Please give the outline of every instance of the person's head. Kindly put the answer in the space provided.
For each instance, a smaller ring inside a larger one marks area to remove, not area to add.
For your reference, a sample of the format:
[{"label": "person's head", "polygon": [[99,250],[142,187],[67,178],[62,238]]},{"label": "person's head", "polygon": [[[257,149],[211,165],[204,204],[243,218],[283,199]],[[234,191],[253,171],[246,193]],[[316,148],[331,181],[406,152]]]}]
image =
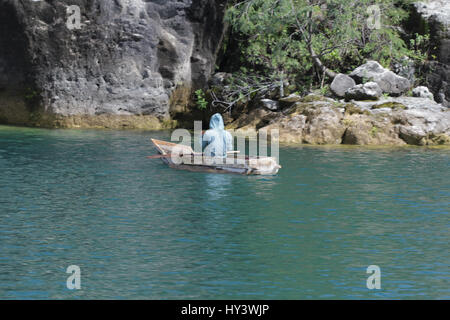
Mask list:
[{"label": "person's head", "polygon": [[224,124],[222,116],[218,113],[217,113],[213,115],[210,120],[210,129],[224,129]]}]

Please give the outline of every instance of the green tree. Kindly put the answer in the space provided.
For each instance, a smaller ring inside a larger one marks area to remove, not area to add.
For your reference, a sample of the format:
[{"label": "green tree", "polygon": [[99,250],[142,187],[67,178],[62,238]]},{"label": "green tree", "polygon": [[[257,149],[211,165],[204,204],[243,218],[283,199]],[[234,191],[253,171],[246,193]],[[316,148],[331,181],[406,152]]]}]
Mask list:
[{"label": "green tree", "polygon": [[[401,7],[412,1],[408,0],[247,0],[236,3],[229,8],[226,16],[235,33],[245,40],[241,42],[241,53],[246,63],[264,74],[280,80],[308,73],[314,68],[319,76],[324,74],[333,79],[337,72],[354,67],[368,58],[376,60],[388,67],[391,62],[405,56],[417,58],[416,52],[409,49],[400,36],[399,27],[401,21],[407,17],[407,11]],[[379,18],[379,28],[370,25],[369,20]],[[372,16],[375,12],[368,10],[375,5],[379,8],[379,15]]]}]

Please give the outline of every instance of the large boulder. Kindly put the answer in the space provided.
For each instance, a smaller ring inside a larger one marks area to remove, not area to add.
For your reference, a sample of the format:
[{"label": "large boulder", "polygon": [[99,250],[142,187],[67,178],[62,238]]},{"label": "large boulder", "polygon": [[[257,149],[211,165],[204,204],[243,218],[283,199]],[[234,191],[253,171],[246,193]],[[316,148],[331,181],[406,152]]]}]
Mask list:
[{"label": "large boulder", "polygon": [[342,98],[344,97],[347,90],[355,86],[356,82],[350,77],[346,75],[342,74],[338,74],[333,80],[330,86],[330,89],[333,93],[335,95],[338,97]]},{"label": "large boulder", "polygon": [[342,138],[345,131],[345,126],[342,122],[343,116],[342,111],[332,105],[323,105],[318,108],[316,107],[310,107],[304,110],[303,114],[307,116],[307,121],[303,135],[303,142],[310,144],[339,144],[342,142]]},{"label": "large boulder", "polygon": [[352,72],[350,74],[351,77],[355,79],[358,83],[362,83],[366,81],[368,81],[376,77],[377,77],[387,71],[384,67],[380,66],[382,65],[375,61],[368,61],[368,62],[358,67]]},{"label": "large boulder", "polygon": [[350,75],[353,78],[359,83],[370,81],[375,82],[379,85],[383,92],[394,96],[398,96],[405,92],[409,89],[411,85],[409,80],[403,77],[397,75],[391,71],[381,66],[378,62],[374,61],[368,61],[368,62],[355,69]]},{"label": "large boulder", "polygon": [[396,132],[395,127],[387,117],[378,117],[365,113],[361,114],[357,113],[347,115],[344,120],[347,126],[343,139],[343,144],[356,145],[406,145],[405,141],[400,138]]},{"label": "large boulder", "polygon": [[[81,116],[93,117],[104,114],[126,116],[155,116],[162,120],[168,118],[172,107],[186,104],[190,97],[191,89],[205,85],[215,66],[215,61],[224,31],[223,17],[227,0],[125,0],[29,1],[1,0],[0,5],[0,89],[0,122],[14,122],[10,116],[20,109],[29,115],[28,124],[32,124],[36,111],[64,117]],[[66,12],[71,5],[77,5],[81,12],[81,24],[79,29],[68,28],[66,23],[71,15]],[[7,94],[12,101],[5,103]]]},{"label": "large boulder", "polygon": [[450,111],[441,105],[427,98],[407,97],[397,97],[395,98],[381,99],[375,102],[354,102],[355,105],[365,110],[370,110],[373,118],[387,118],[392,125],[393,123],[397,135],[408,144],[421,145],[450,144]]},{"label": "large boulder", "polygon": [[368,82],[363,84],[357,85],[349,89],[345,92],[345,96],[346,100],[376,100],[382,95],[382,91],[379,85],[375,82]]}]

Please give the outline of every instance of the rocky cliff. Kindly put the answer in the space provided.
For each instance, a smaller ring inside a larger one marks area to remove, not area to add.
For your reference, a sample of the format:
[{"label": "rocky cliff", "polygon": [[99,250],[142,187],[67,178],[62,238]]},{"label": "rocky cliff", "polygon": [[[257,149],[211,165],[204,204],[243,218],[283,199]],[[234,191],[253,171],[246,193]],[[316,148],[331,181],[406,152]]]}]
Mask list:
[{"label": "rocky cliff", "polygon": [[[424,21],[431,36],[432,43],[436,48],[436,57],[437,61],[431,62],[426,77],[427,84],[431,89],[437,102],[450,106],[450,0],[429,0],[415,3],[415,8]],[[422,25],[417,20],[415,25]]]},{"label": "rocky cliff", "polygon": [[[189,97],[192,87],[203,86],[214,68],[215,59],[223,34],[223,17],[226,0],[31,0],[0,0],[0,122],[5,123],[50,126],[75,127],[160,127],[162,121],[169,118],[170,112],[183,106]],[[68,7],[75,4],[80,10],[80,26],[76,25],[76,12]]]}]

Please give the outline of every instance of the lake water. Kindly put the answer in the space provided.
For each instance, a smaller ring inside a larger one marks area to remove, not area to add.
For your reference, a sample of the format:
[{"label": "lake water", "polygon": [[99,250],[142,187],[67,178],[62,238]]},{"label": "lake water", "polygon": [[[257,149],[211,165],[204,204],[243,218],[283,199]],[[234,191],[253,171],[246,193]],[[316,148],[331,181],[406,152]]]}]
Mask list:
[{"label": "lake water", "polygon": [[[149,160],[144,157],[155,153],[150,143],[149,138],[169,139],[169,132],[45,130],[1,126],[0,131],[0,299],[139,299],[413,299],[450,299],[450,214],[450,151],[445,149],[407,148],[389,149],[307,147],[282,147],[280,151],[281,170],[278,175],[267,177],[195,173],[170,169],[159,160]],[[68,290],[66,267],[77,264],[81,269],[81,290]],[[378,265],[381,270],[381,290],[369,290],[366,286],[368,265]]]}]

